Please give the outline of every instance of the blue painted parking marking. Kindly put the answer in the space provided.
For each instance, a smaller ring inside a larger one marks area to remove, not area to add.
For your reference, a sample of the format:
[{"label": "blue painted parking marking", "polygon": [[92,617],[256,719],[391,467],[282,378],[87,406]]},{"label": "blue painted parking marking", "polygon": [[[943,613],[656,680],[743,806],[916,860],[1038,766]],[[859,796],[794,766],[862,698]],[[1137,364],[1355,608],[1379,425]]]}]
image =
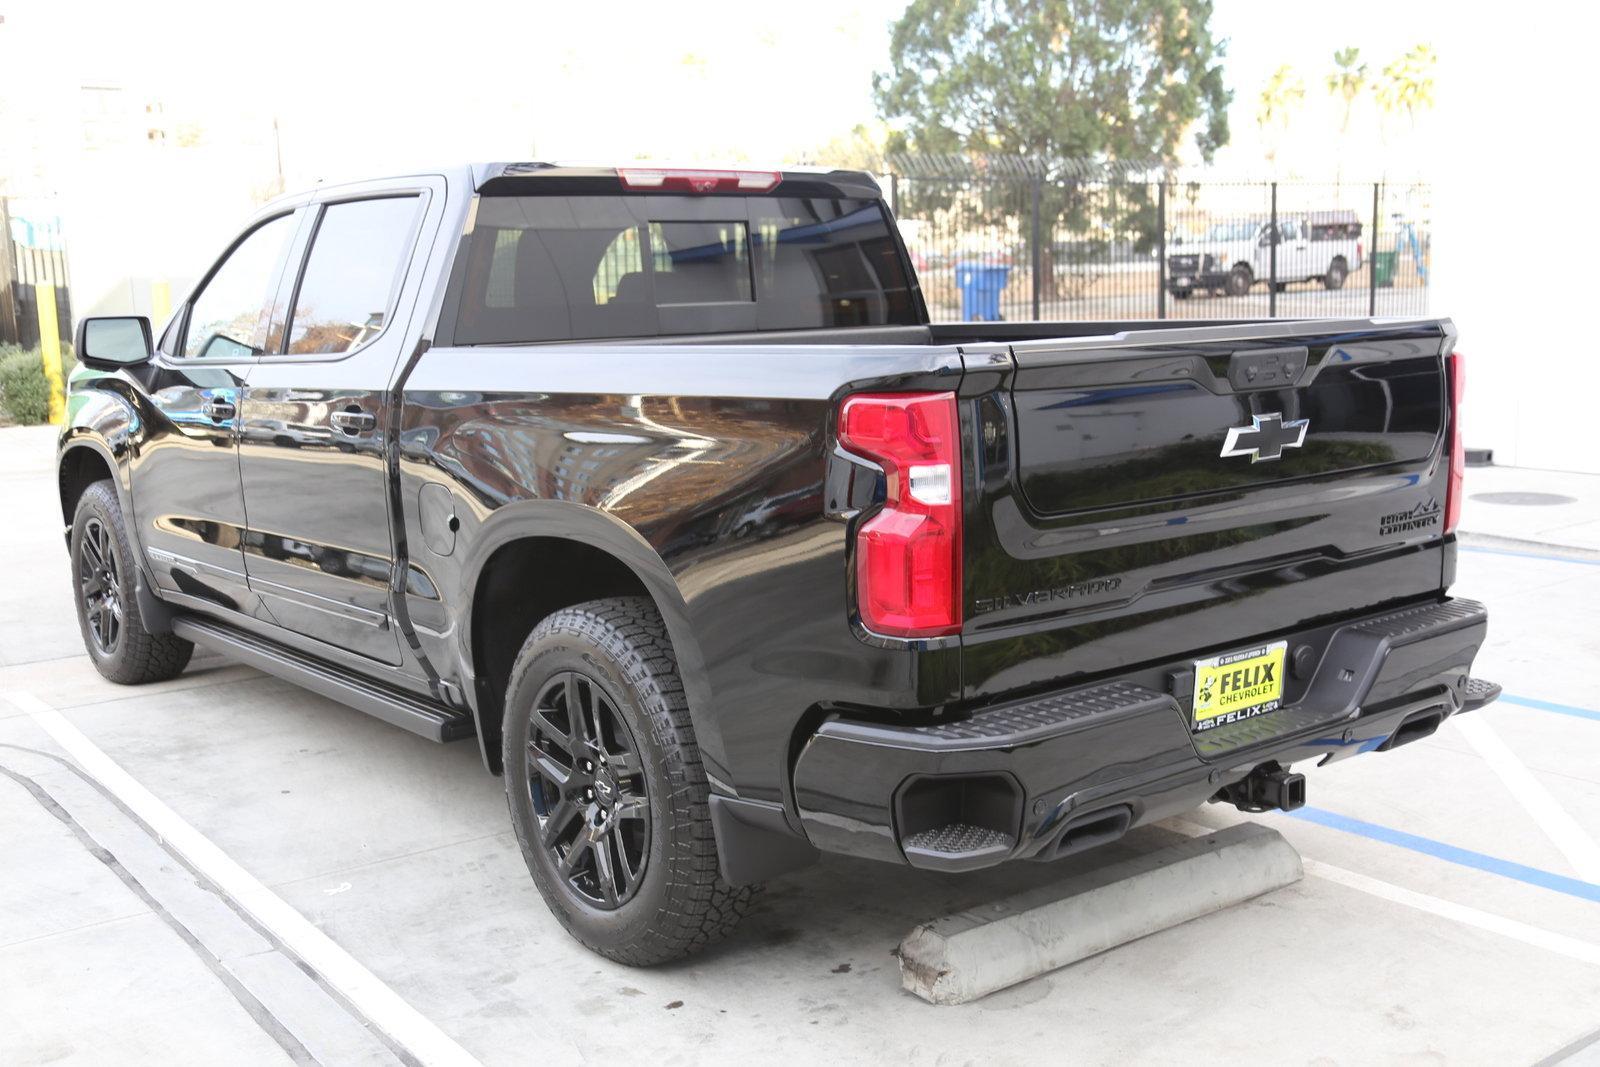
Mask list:
[{"label": "blue painted parking marking", "polygon": [[1466,545],[1459,545],[1459,550],[1465,552],[1541,560],[1589,566],[1600,566],[1600,559],[1592,559],[1543,553],[1531,552]]},{"label": "blue painted parking marking", "polygon": [[1288,813],[1294,817],[1320,825],[1365,837],[1467,867],[1600,904],[1600,885],[1505,860],[1424,837],[1317,808],[1305,807]]},{"label": "blue painted parking marking", "polygon": [[1502,693],[1497,702],[1522,706],[1583,719],[1600,722],[1600,711],[1593,710],[1581,707]]}]

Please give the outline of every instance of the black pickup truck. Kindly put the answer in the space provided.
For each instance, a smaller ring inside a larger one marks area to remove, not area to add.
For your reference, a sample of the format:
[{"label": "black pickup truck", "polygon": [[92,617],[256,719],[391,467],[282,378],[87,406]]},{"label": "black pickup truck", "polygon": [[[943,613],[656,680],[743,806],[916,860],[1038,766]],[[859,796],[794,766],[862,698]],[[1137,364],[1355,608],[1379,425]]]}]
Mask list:
[{"label": "black pickup truck", "polygon": [[437,741],[476,738],[489,771],[503,775],[513,823],[535,882],[556,916],[581,941],[613,959],[640,965],[682,956],[731,930],[757,883],[833,852],[945,872],[1069,856],[1213,799],[1254,811],[1302,804],[1306,781],[1292,766],[1401,746],[1498,693],[1469,672],[1487,626],[1482,605],[1451,597],[1463,460],[1458,414],[1464,372],[1448,320],[931,324],[908,255],[874,180],[857,172],[679,170],[490,164],[319,189],[266,206],[207,272],[156,341],[141,317],[84,320],[59,453],[60,497],[85,645],[103,675],[130,685],[175,676],[200,644]]}]

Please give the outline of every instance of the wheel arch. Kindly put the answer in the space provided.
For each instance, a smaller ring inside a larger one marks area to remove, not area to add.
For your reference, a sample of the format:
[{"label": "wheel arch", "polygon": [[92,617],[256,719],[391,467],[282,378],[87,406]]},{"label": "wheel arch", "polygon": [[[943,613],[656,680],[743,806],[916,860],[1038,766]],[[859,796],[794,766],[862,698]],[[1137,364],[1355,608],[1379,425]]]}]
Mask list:
[{"label": "wheel arch", "polygon": [[[125,515],[132,515],[128,491],[122,473],[123,469],[110,446],[101,438],[89,434],[81,428],[70,428],[64,432],[57,459],[58,491],[64,526],[69,534],[78,502],[85,490],[96,481],[108,479],[112,481]],[[129,534],[134,532],[134,524],[129,522]]]},{"label": "wheel arch", "polygon": [[678,664],[698,741],[709,773],[720,764],[720,736],[709,720],[710,694],[700,648],[691,625],[689,609],[673,574],[656,550],[633,528],[606,513],[569,502],[542,500],[509,505],[495,512],[478,531],[464,567],[464,602],[458,636],[462,666],[469,672],[472,705],[483,757],[491,772],[500,773],[500,736],[503,694],[510,667],[527,636],[539,621],[561,608],[606,596],[639,595],[648,597],[663,617]]}]

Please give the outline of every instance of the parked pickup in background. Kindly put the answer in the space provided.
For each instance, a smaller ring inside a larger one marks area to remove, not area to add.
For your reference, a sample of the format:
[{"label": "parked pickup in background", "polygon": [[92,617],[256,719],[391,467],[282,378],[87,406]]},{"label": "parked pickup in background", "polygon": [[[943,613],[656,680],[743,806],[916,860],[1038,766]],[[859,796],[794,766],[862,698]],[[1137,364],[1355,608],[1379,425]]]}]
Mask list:
[{"label": "parked pickup in background", "polygon": [[1271,221],[1237,221],[1214,224],[1199,240],[1173,245],[1178,250],[1167,257],[1167,289],[1176,299],[1186,299],[1198,291],[1237,296],[1245,295],[1256,282],[1271,284],[1280,292],[1294,282],[1318,282],[1331,291],[1342,288],[1351,273],[1363,264],[1362,225],[1353,211],[1342,210],[1279,216],[1275,230]]},{"label": "parked pickup in background", "polygon": [[558,920],[594,950],[632,965],[674,959],[728,933],[759,883],[831,852],[943,872],[1068,857],[1210,800],[1255,810],[1298,806],[1306,783],[1292,766],[1398,747],[1493,698],[1498,688],[1470,677],[1487,622],[1482,605],[1452,597],[1463,459],[1458,416],[1464,370],[1447,320],[930,324],[911,264],[873,179],[845,171],[698,171],[515,164],[476,166],[316,189],[268,204],[224,251],[154,342],[144,318],[86,319],[59,454],[60,510],[86,649],[104,676],[130,685],[177,675],[199,644],[439,742],[474,739],[490,772],[503,775],[511,819],[534,881]]}]

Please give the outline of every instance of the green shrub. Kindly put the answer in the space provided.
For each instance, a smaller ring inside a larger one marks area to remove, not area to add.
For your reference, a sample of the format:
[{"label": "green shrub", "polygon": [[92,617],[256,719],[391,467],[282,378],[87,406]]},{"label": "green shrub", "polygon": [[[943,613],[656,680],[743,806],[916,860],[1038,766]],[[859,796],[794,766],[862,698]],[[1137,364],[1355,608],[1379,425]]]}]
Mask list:
[{"label": "green shrub", "polygon": [[[49,386],[45,376],[40,352],[37,348],[25,350],[13,345],[0,345],[0,414],[12,422],[24,424],[44,423],[48,418]],[[64,384],[75,363],[67,345],[62,345],[62,380]]]}]

